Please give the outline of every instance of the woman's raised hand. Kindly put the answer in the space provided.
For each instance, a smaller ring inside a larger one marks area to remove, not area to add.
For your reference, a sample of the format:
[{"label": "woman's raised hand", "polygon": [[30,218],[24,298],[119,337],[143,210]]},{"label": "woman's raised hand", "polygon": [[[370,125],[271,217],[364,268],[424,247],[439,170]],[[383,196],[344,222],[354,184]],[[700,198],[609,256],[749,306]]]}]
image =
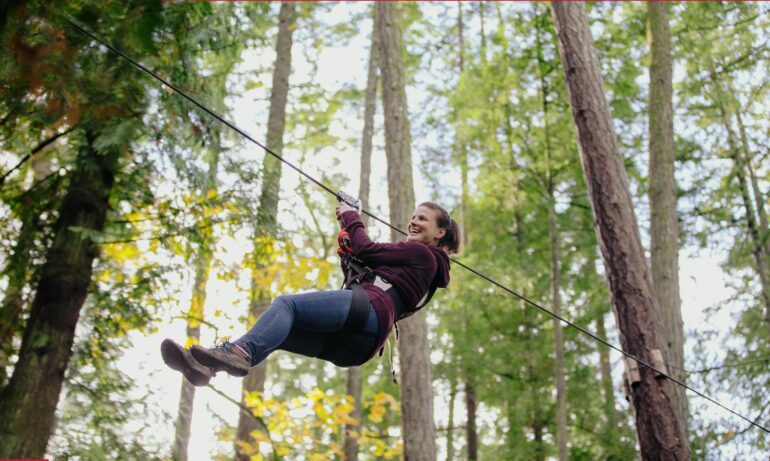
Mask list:
[{"label": "woman's raised hand", "polygon": [[357,211],[357,210],[346,203],[342,201],[336,208],[336,218],[340,225],[340,229],[344,227],[344,224],[341,217],[344,212],[349,211]]}]

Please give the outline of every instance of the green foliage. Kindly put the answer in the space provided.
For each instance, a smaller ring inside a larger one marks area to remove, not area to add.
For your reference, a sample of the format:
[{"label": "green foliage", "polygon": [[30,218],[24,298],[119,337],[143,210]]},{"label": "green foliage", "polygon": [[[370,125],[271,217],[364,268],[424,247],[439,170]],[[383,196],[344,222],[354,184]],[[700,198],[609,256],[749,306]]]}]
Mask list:
[{"label": "green foliage", "polygon": [[[0,183],[2,288],[20,283],[22,305],[29,307],[64,189],[85,129],[100,133],[93,145],[101,152],[120,152],[120,170],[110,196],[108,223],[103,230],[72,229],[100,243],[92,286],[83,310],[51,455],[63,459],[160,459],[168,451],[166,439],[152,437],[151,431],[171,432],[172,422],[151,410],[155,397],[146,393],[146,376],[128,376],[119,364],[134,341],[156,331],[164,319],[180,314],[181,280],[190,279],[195,258],[208,254],[212,271],[246,302],[292,292],[339,287],[340,278],[335,253],[334,199],[293,178],[284,178],[277,227],[259,228],[262,153],[203,113],[66,25],[61,14],[69,15],[254,134],[265,132],[272,61],[278,4],[77,0],[54,8],[40,1],[1,11],[8,16],[0,33],[0,135],[3,172],[47,140],[56,138]],[[551,261],[548,220],[551,206],[556,214],[563,316],[590,330],[599,318],[609,322],[610,302],[601,267],[550,11],[545,4],[400,4],[413,139],[420,173],[430,198],[447,205],[469,236],[460,260],[550,309]],[[711,311],[713,323],[734,320],[730,328],[717,331],[706,325],[685,325],[695,354],[687,359],[688,384],[736,403],[740,411],[761,420],[766,414],[768,336],[739,176],[749,174],[732,160],[741,152],[754,167],[759,193],[749,190],[750,199],[767,207],[768,9],[757,3],[672,4],[672,35],[675,57],[675,124],[683,247],[721,253],[734,297]],[[456,388],[454,421],[439,429],[440,447],[451,429],[458,457],[465,445],[463,392],[467,383],[477,390],[481,459],[543,459],[557,455],[552,317],[455,267],[449,289],[438,293],[429,309],[437,398]],[[299,4],[294,62],[303,62],[291,77],[283,153],[335,188],[349,190],[356,164],[363,90],[344,68],[337,88],[323,82],[326,50],[368,42],[371,6]],[[588,7],[597,50],[642,234],[646,235],[647,91],[646,9],[642,5],[598,3]],[[274,397],[251,396],[278,433],[290,433],[268,451],[290,458],[339,457],[342,425],[351,408],[341,398],[345,373],[318,361],[279,352],[269,382]],[[564,328],[570,459],[631,459],[636,448],[630,411],[616,388],[617,409],[608,405],[599,369],[600,346],[573,329]],[[398,456],[398,387],[391,384],[387,355],[364,366],[364,459]],[[693,458],[759,457],[768,451],[767,435],[742,427],[693,398]],[[209,326],[238,322],[244,314],[218,302]],[[249,119],[235,104],[236,98],[255,102]],[[24,315],[14,321],[11,335],[19,341]],[[3,344],[10,372],[15,346]],[[290,412],[308,410],[313,418],[292,418]],[[463,47],[459,44],[458,13],[462,11]],[[162,421],[137,431],[136,421]],[[248,442],[257,454],[262,435]],[[226,252],[246,247],[236,258]],[[610,342],[618,342],[610,324]]]}]

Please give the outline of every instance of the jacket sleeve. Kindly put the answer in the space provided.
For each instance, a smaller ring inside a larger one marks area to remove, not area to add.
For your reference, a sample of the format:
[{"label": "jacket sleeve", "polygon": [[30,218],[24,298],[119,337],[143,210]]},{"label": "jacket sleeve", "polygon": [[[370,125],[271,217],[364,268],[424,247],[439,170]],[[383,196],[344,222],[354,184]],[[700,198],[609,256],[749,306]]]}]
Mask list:
[{"label": "jacket sleeve", "polygon": [[431,252],[421,244],[411,244],[406,242],[394,243],[381,243],[373,242],[369,237],[359,215],[354,211],[348,211],[342,214],[343,223],[350,236],[354,255],[374,266],[400,266],[423,262],[426,257],[425,253]]}]

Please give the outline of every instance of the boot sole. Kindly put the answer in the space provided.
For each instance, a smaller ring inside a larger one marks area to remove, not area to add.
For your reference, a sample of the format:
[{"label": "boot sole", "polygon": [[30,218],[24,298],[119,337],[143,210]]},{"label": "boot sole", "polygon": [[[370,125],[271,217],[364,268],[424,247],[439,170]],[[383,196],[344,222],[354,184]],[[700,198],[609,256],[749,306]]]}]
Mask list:
[{"label": "boot sole", "polygon": [[244,377],[249,374],[249,369],[243,370],[245,369],[224,362],[208,354],[206,350],[193,345],[190,351],[193,357],[197,362],[214,370],[219,371],[223,371],[235,377]]},{"label": "boot sole", "polygon": [[195,368],[185,356],[185,349],[172,340],[166,339],[161,343],[161,354],[164,362],[172,369],[181,372],[188,381],[195,386],[206,386],[209,382],[212,376]]}]

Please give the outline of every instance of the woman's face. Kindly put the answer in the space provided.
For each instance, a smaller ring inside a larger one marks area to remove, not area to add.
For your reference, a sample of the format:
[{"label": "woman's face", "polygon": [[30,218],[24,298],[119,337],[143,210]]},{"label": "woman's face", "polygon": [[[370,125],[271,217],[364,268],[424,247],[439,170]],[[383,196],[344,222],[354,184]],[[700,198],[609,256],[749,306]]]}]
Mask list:
[{"label": "woman's face", "polygon": [[408,228],[407,240],[421,242],[430,245],[436,246],[441,238],[446,234],[446,229],[438,227],[437,218],[437,211],[425,206],[419,206],[412,215]]}]

